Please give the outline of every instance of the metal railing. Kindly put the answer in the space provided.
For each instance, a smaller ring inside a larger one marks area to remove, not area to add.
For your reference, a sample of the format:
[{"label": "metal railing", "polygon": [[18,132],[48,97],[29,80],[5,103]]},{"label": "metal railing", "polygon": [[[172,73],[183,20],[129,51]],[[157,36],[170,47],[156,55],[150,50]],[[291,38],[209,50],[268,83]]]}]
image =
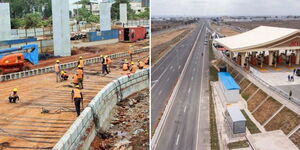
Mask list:
[{"label": "metal railing", "polygon": [[229,58],[221,52],[216,50],[217,49],[213,46],[212,46],[215,55],[220,58],[227,63],[236,69],[237,71],[245,76],[246,75],[250,76],[258,82],[265,87],[269,89],[280,96],[286,100],[287,100],[299,106],[300,106],[300,100],[294,97],[290,97],[289,94],[282,90],[278,88],[271,85],[257,76],[250,72],[245,71],[241,66],[234,61]]},{"label": "metal railing", "polygon": [[[0,75],[0,82],[5,81],[18,79],[31,76],[43,74],[47,73],[54,72],[54,66],[55,65],[42,68],[41,68],[29,70],[13,73],[8,74]],[[60,65],[61,69],[67,69],[74,68],[78,65],[78,61],[74,61],[72,62],[64,63]],[[100,63],[100,57],[96,57],[92,58],[86,59],[84,61],[85,65],[95,64],[96,63]],[[109,54],[110,58],[115,59],[113,58],[129,57],[129,54],[126,52],[120,52],[122,53]],[[138,49],[139,50],[134,50],[133,53],[136,54],[149,51],[149,49],[147,46],[146,48]]]}]

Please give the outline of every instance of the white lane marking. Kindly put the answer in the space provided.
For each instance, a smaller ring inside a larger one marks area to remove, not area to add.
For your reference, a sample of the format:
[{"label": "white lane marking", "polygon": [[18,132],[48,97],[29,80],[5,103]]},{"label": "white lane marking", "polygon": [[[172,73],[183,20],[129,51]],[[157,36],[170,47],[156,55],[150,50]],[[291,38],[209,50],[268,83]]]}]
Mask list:
[{"label": "white lane marking", "polygon": [[168,77],[167,80],[168,81],[171,79]]},{"label": "white lane marking", "polygon": [[180,134],[178,134],[176,142],[176,145],[178,145],[180,136]]},{"label": "white lane marking", "polygon": [[195,68],[193,68],[193,71],[195,71]]},{"label": "white lane marking", "polygon": [[[159,122],[152,139],[151,142],[151,146],[152,150],[155,150],[162,133],[163,128],[164,130],[165,124],[165,123],[170,113],[172,107],[174,103],[176,95],[178,94],[180,84],[182,83],[183,77],[186,72],[188,64],[189,64],[191,58],[193,53],[195,50],[196,45],[199,39],[199,37],[201,33],[204,26],[203,24],[198,34],[191,51],[186,62],[185,63],[182,73],[180,74],[178,82],[177,82],[173,91],[168,102],[167,106],[166,106],[160,121]],[[181,66],[180,64],[179,69]]]},{"label": "white lane marking", "polygon": [[186,107],[185,105],[184,112],[185,114],[186,108]]},{"label": "white lane marking", "polygon": [[191,79],[193,82],[194,77],[193,75]]},{"label": "white lane marking", "polygon": [[178,71],[181,67],[181,66],[180,64],[178,67]]},{"label": "white lane marking", "polygon": [[[151,86],[151,90],[156,84],[158,80],[159,81],[163,75],[164,75],[167,70],[166,68],[158,78],[159,79],[155,80],[156,82]],[[151,74],[152,74],[152,73],[151,72]]]},{"label": "white lane marking", "polygon": [[161,95],[162,91],[161,89],[159,92],[159,95]]},{"label": "white lane marking", "polygon": [[190,94],[191,88],[189,86],[188,93],[189,94]]},{"label": "white lane marking", "polygon": [[[202,74],[201,79],[200,92],[199,96],[200,98],[199,102],[198,121],[197,120],[198,124],[197,130],[196,145],[196,150],[200,149],[198,148],[199,142],[199,138],[200,122],[201,106],[202,101],[203,101],[202,95],[203,89],[202,91],[203,81],[204,65],[205,56],[202,60]],[[205,50],[203,53],[205,54]]]},{"label": "white lane marking", "polygon": [[172,67],[171,65],[170,70],[172,70],[173,66]]}]

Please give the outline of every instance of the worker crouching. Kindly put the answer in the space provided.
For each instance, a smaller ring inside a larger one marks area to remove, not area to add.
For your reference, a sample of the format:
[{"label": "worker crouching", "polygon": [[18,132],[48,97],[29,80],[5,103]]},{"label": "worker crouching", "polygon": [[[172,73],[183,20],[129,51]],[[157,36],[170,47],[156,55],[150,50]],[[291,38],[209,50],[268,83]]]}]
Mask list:
[{"label": "worker crouching", "polygon": [[9,103],[17,103],[15,102],[20,99],[19,98],[17,91],[18,91],[17,88],[14,88],[12,92],[10,94],[8,100],[9,98]]},{"label": "worker crouching", "polygon": [[135,73],[136,72],[138,67],[137,66],[134,62],[131,62],[130,71],[131,73]]},{"label": "worker crouching", "polygon": [[146,64],[142,61],[138,60],[138,67],[139,69],[143,69],[145,65]]},{"label": "worker crouching", "polygon": [[128,71],[129,67],[129,63],[128,63],[127,59],[124,59],[124,63],[122,65],[122,70],[124,71]]},{"label": "worker crouching", "polygon": [[80,108],[80,104],[81,104],[83,108],[83,95],[79,88],[79,85],[76,85],[74,89],[73,89],[71,94],[72,98],[72,101],[74,101],[76,112],[78,117],[80,114],[80,110],[81,112]]},{"label": "worker crouching", "polygon": [[64,81],[68,80],[69,75],[68,75],[66,71],[61,71],[61,80]]}]

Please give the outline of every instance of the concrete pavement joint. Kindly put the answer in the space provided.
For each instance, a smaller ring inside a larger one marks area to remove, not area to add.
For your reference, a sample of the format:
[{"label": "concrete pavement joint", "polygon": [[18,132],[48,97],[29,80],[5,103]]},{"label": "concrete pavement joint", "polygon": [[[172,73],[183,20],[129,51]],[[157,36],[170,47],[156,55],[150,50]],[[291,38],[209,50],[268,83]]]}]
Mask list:
[{"label": "concrete pavement joint", "polygon": [[180,134],[178,134],[176,142],[176,145],[178,145],[180,136]]}]

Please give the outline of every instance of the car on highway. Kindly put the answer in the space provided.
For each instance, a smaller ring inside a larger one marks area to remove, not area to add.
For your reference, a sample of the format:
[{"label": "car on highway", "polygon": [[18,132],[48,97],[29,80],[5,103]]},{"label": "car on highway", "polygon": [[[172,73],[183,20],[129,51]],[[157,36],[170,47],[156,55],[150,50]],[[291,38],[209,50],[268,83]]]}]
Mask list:
[{"label": "car on highway", "polygon": [[300,76],[300,69],[296,69],[296,72],[295,72],[297,76]]}]

